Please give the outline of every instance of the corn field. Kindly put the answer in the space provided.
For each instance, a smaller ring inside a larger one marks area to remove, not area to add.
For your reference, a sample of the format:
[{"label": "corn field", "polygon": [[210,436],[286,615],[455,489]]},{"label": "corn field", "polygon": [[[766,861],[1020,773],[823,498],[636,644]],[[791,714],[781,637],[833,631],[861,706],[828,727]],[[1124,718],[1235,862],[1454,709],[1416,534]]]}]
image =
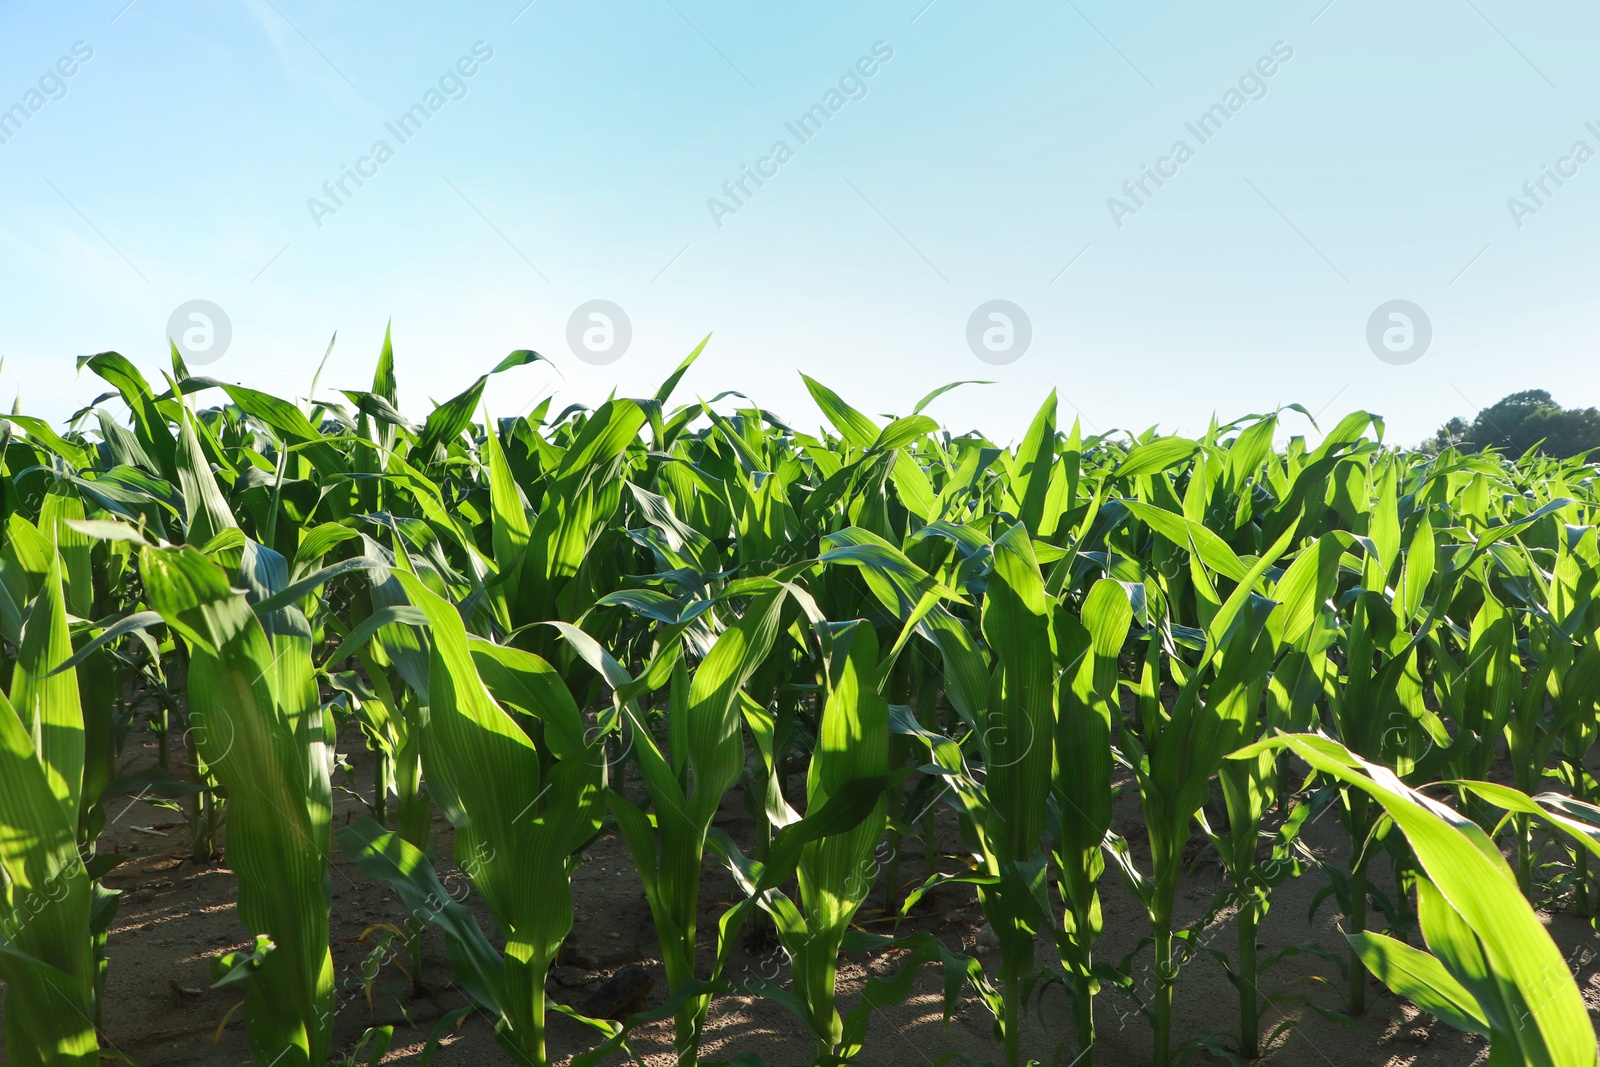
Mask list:
[{"label": "corn field", "polygon": [[[1099,1040],[1107,1019],[1133,1016],[1154,1065],[1271,1057],[1293,1013],[1261,986],[1278,960],[1257,951],[1265,926],[1309,943],[1312,917],[1270,907],[1287,885],[1308,879],[1344,937],[1324,955],[1315,1011],[1353,1021],[1368,1011],[1368,974],[1445,1026],[1477,1035],[1489,1065],[1596,1067],[1596,1035],[1570,962],[1545,927],[1551,913],[1596,916],[1600,815],[1592,751],[1600,734],[1600,494],[1584,461],[1385,446],[1381,417],[1360,411],[1322,428],[1300,407],[1213,425],[1200,437],[1086,432],[1049,398],[1011,442],[946,431],[926,412],[948,385],[897,419],[806,377],[827,428],[811,435],[741,398],[683,399],[698,348],[652,396],[508,416],[487,409],[493,376],[544,358],[519,350],[416,423],[403,413],[387,337],[369,387],[298,401],[189,373],[177,353],[160,384],[111,351],[80,361],[109,391],[61,427],[15,412],[0,431],[0,954],[6,1062],[19,1067],[96,1064],[114,1053],[103,1028],[124,856],[100,844],[127,799],[158,800],[181,818],[184,855],[232,872],[238,946],[210,958],[211,979],[239,1014],[255,1063],[282,1067],[381,1062],[402,1035],[386,1024],[336,1048],[332,868],[385,885],[407,918],[366,932],[373,958],[421,987],[448,982],[471,1003],[417,1029],[421,1062],[446,1063],[456,1027],[482,1024],[516,1065],[627,1063],[642,1027],[667,1026],[676,1065],[712,1064],[707,1015],[726,997],[759,998],[790,1012],[817,1065],[880,1062],[882,1009],[931,990],[936,1012],[980,1011],[993,1025],[985,1061],[1015,1067],[1046,1046],[1061,1064],[1109,1063]],[[574,925],[573,877],[591,849],[619,840],[646,905],[664,984],[631,1011],[593,1018],[548,992]],[[977,902],[993,952],[949,942],[911,922],[936,893]],[[1235,992],[1203,1034],[1174,1024],[1188,970],[1217,960]],[[1138,903],[1138,946],[1125,957],[1100,950],[1112,883]],[[1176,901],[1181,878],[1203,858],[1220,866],[1227,887],[1192,921]],[[755,977],[727,963],[753,937],[779,947],[783,968]],[[581,1050],[550,1051],[556,1016],[591,1036]],[[884,961],[864,982],[840,983],[842,957]],[[1343,846],[1311,849],[1303,835],[1319,820]],[[1113,828],[1120,800],[1137,803],[1138,833]],[[471,882],[465,903],[440,883],[447,867]],[[358,793],[364,815],[336,820],[336,799]],[[758,1049],[722,1062],[780,1067]],[[422,949],[442,936],[448,973]]]}]

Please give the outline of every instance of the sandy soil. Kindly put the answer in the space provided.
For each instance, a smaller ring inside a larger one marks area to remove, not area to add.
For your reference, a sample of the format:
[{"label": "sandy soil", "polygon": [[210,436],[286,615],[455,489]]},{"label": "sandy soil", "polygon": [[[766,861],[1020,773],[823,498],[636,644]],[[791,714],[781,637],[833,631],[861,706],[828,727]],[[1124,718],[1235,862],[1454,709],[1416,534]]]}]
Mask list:
[{"label": "sandy soil", "polygon": [[[125,891],[111,937],[106,1037],[113,1050],[144,1066],[250,1064],[236,989],[210,990],[209,957],[248,942],[233,913],[234,878],[224,864],[195,864],[179,814],[141,804],[116,805],[102,851],[152,852],[113,873],[107,883]],[[1292,954],[1262,976],[1262,994],[1290,998],[1263,1019],[1262,1034],[1277,1031],[1263,1062],[1280,1065],[1461,1066],[1486,1061],[1485,1043],[1450,1030],[1368,980],[1369,1011],[1351,1024],[1329,1020],[1310,1005],[1338,1008],[1345,996],[1334,967],[1313,953]],[[361,935],[376,923],[401,923],[403,912],[386,885],[371,882],[337,855],[333,875],[332,949],[338,982],[335,1052],[349,1052],[369,1025],[395,1025],[395,1043],[384,1064],[416,1064],[437,1020],[468,1001],[451,982],[441,934],[431,927],[425,939],[425,996],[412,998],[410,980],[395,963],[383,968],[368,1000],[359,970],[371,947]],[[656,978],[645,1004],[658,1005],[667,996],[653,929],[636,875],[619,839],[598,840],[575,877],[576,923],[567,963],[552,975],[550,994],[563,1003],[579,1003],[624,964],[640,963]],[[908,1003],[878,1012],[861,1062],[888,1067],[923,1067],[954,1051],[988,1061],[1000,1057],[987,1011],[971,998],[945,1024],[935,976],[928,970]],[[776,1067],[810,1062],[811,1043],[798,1020],[768,1001],[727,995],[712,1004],[704,1059],[755,1051]],[[1217,961],[1200,952],[1186,967],[1177,986],[1174,1031],[1178,1042],[1213,1034],[1218,1045],[1233,1048],[1238,996]],[[1262,959],[1293,945],[1343,951],[1336,905],[1330,900],[1308,926],[1307,909],[1325,879],[1313,872],[1280,887],[1260,936]],[[902,929],[928,930],[996,967],[997,955],[980,938],[982,915],[965,887],[943,887],[926,898]],[[1098,1001],[1101,1065],[1150,1062],[1149,1028],[1128,996],[1108,989]],[[1057,988],[1029,1011],[1024,1052],[1044,1064],[1070,1065],[1071,1010]],[[1112,869],[1101,880],[1106,932],[1098,948],[1103,959],[1117,960],[1134,948],[1145,931],[1145,915]],[[493,1041],[491,1018],[479,1011],[444,1039],[433,1062],[443,1067],[512,1064]],[[1546,919],[1594,1005],[1600,1005],[1600,940],[1582,920],[1558,914]],[[1179,922],[1196,921],[1227,886],[1221,868],[1203,857],[1179,890]],[[336,779],[336,825],[366,810],[356,793],[371,781],[358,733],[342,739],[357,773]],[[781,952],[752,942],[735,951],[728,975],[733,981],[786,977]],[[892,954],[852,955],[840,966],[841,1007],[849,1007],[868,970],[883,974],[899,965]],[[670,1022],[636,1029],[633,1046],[648,1067],[672,1064]],[[592,1032],[558,1015],[551,1023],[551,1051],[561,1059],[593,1045]],[[701,940],[735,890],[722,870],[707,866]],[[1308,844],[1331,859],[1343,858],[1343,838],[1331,813],[1306,832]],[[1137,797],[1129,790],[1118,801],[1116,826],[1144,861]],[[451,862],[451,829],[440,817],[434,822],[440,873],[453,888],[467,884]],[[734,793],[718,820],[737,840],[752,828]],[[901,879],[919,881],[925,860],[919,841],[903,847]],[[1208,942],[1232,954],[1237,936],[1226,914],[1204,934]],[[126,749],[125,766],[153,761],[154,745],[136,733]],[[1148,950],[1135,959],[1135,979],[1147,987],[1151,977]],[[493,926],[480,899],[467,898],[487,931]],[[1039,963],[1054,961],[1053,945],[1040,941]],[[863,912],[868,928],[887,933],[890,926]],[[1388,873],[1381,861],[1373,881],[1388,889]],[[942,840],[954,841],[953,823],[941,825]],[[1228,1062],[1200,1052],[1195,1063]]]}]

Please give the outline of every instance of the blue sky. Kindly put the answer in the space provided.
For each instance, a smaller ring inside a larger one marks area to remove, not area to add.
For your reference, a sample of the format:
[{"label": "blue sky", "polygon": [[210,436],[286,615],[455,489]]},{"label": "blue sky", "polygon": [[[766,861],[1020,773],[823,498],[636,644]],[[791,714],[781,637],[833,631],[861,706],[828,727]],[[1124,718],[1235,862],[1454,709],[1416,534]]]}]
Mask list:
[{"label": "blue sky", "polygon": [[[947,394],[930,410],[950,425],[1011,441],[1052,386],[1089,427],[1201,431],[1207,421],[1298,402],[1330,419],[1360,406],[1387,416],[1391,437],[1409,442],[1518,388],[1546,387],[1568,406],[1600,404],[1594,335],[1600,160],[1573,155],[1576,141],[1600,153],[1596,9],[1566,0],[1535,8],[1502,0],[1348,0],[1220,5],[955,0],[757,5],[668,0],[351,4],[280,0],[113,0],[66,4],[10,0],[0,15],[0,396],[58,420],[101,391],[72,370],[74,356],[114,348],[157,376],[173,309],[199,298],[225,309],[234,336],[210,375],[303,396],[333,332],[339,337],[321,387],[362,387],[392,317],[403,408],[422,415],[514,348],[534,347],[555,362],[506,373],[487,395],[492,414],[510,414],[553,391],[566,402],[648,392],[708,332],[714,336],[683,395],[736,389],[802,426],[819,422],[796,372],[807,371],[870,412],[902,412],[946,380],[994,379]],[[633,327],[629,350],[603,367],[575,359],[566,339],[573,310],[596,298],[621,306]],[[995,298],[1016,303],[1032,323],[1029,350],[1005,366],[981,362],[968,347],[968,317]],[[1366,338],[1373,310],[1395,299],[1413,301],[1432,323],[1428,351],[1403,366],[1377,359]],[[788,127],[816,104],[829,117],[804,144]],[[386,127],[419,103],[427,121],[403,142]],[[723,187],[757,166],[772,175],[732,200]],[[1203,143],[1187,128],[1216,104],[1225,118]],[[1164,185],[1124,193],[1148,167],[1167,171]]]}]

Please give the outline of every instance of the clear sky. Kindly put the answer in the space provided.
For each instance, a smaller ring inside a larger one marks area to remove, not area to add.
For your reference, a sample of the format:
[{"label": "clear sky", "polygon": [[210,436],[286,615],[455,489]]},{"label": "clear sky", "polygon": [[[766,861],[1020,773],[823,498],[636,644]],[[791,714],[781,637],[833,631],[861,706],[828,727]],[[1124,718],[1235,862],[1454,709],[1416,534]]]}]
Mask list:
[{"label": "clear sky", "polygon": [[[72,370],[74,356],[115,348],[157,377],[172,313],[191,299],[217,304],[231,323],[230,348],[203,373],[303,396],[333,332],[339,337],[321,387],[363,387],[391,317],[403,407],[420,416],[514,348],[533,347],[555,362],[505,373],[487,393],[492,415],[510,414],[553,390],[566,402],[648,393],[707,332],[714,337],[679,398],[737,389],[800,426],[820,422],[796,372],[804,369],[868,411],[906,413],[926,390],[955,379],[994,379],[947,394],[929,410],[947,423],[1013,441],[1052,386],[1091,428],[1202,430],[1206,422],[1298,401],[1327,420],[1360,406],[1387,416],[1391,438],[1410,443],[1518,388],[1545,387],[1567,406],[1600,405],[1594,322],[1600,207],[1600,9],[1573,1],[1433,0],[1207,4],[926,0],[743,4],[697,0],[569,0],[361,4],[300,0],[4,0],[0,19],[0,398],[58,420],[101,391]],[[602,366],[576,359],[567,339],[574,310],[595,299],[621,307],[632,329],[628,350]],[[1031,331],[1028,350],[1002,366],[979,360],[968,339],[987,330],[994,345]],[[1428,320],[1380,318],[1369,343],[1369,319],[1393,300],[1411,301]],[[995,299],[1020,307],[1028,325],[978,317],[973,311]]]}]

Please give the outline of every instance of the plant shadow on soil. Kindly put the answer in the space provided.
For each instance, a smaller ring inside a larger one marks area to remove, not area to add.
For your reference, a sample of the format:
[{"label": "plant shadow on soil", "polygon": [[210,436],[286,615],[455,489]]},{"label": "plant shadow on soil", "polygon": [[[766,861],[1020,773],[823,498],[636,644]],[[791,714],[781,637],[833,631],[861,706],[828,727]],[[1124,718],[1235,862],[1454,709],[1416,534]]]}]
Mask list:
[{"label": "plant shadow on soil", "polygon": [[[100,851],[145,852],[109,876],[107,886],[125,891],[110,935],[105,1037],[109,1049],[144,1067],[251,1063],[236,988],[210,989],[210,957],[249,942],[234,914],[235,879],[223,863],[195,864],[180,813],[138,802],[114,801]],[[1451,1030],[1368,978],[1368,1012],[1342,1024],[1312,1008],[1342,1006],[1345,991],[1333,965],[1311,952],[1297,952],[1261,975],[1261,995],[1286,999],[1262,1017],[1263,1064],[1356,1067],[1459,1067],[1487,1062],[1486,1042]],[[350,1052],[369,1026],[394,1025],[394,1043],[383,1064],[417,1064],[438,1019],[469,1002],[451,980],[442,934],[431,925],[424,936],[424,996],[412,997],[411,980],[396,961],[384,965],[367,993],[361,970],[373,946],[361,938],[379,924],[404,925],[404,912],[387,885],[369,880],[334,850],[331,943],[337,981],[334,1052]],[[575,926],[548,988],[557,1002],[580,1004],[621,967],[639,964],[655,979],[642,1007],[659,1006],[667,995],[649,910],[627,851],[615,836],[603,836],[588,851],[574,878]],[[928,1067],[962,1054],[991,1062],[1001,1058],[988,1011],[969,992],[946,1024],[937,972],[926,967],[907,1002],[875,1012],[860,1063],[889,1067]],[[714,1000],[706,1026],[703,1060],[754,1052],[776,1067],[812,1062],[813,1043],[797,1018],[761,998],[732,994]],[[1196,951],[1180,975],[1175,994],[1175,1041],[1211,1036],[1218,1048],[1235,1049],[1239,999],[1224,970],[1209,954]],[[1260,934],[1260,957],[1313,945],[1338,954],[1345,950],[1336,903],[1327,900],[1311,925],[1305,915],[1325,877],[1310,871],[1278,888]],[[944,885],[926,896],[900,930],[926,930],[996,969],[998,954],[979,943],[983,919],[969,888]],[[1109,987],[1097,999],[1098,1065],[1140,1065],[1151,1061],[1150,1030],[1131,998]],[[1071,1010],[1058,985],[1028,1007],[1023,1054],[1045,1064],[1073,1064]],[[1141,907],[1109,864],[1101,884],[1105,932],[1097,948],[1100,959],[1116,962],[1136,947],[1147,928]],[[1592,1013],[1600,1008],[1600,938],[1580,917],[1544,914],[1543,918],[1577,975]],[[445,1036],[432,1062],[440,1067],[513,1065],[493,1039],[493,1019],[478,1011]],[[335,826],[367,813],[357,790],[371,781],[371,757],[353,726],[339,740],[354,773],[335,772]],[[1177,901],[1179,926],[1201,919],[1228,885],[1209,852],[1181,880]],[[735,984],[758,978],[787,982],[786,963],[773,943],[742,936],[724,975]],[[853,1006],[868,973],[887,974],[901,964],[895,953],[849,953],[840,961],[840,1010]],[[434,821],[436,868],[492,934],[494,923],[451,860],[454,833],[437,814]],[[736,893],[726,872],[708,858],[702,892],[701,941],[709,941],[717,915]],[[647,1067],[673,1065],[671,1020],[638,1026],[629,1042]],[[595,1044],[595,1032],[552,1012],[548,1035],[556,1063]],[[1142,864],[1148,861],[1136,790],[1125,781],[1114,823]],[[1316,853],[1338,865],[1348,847],[1331,811],[1301,836]],[[735,789],[724,803],[716,823],[746,844],[754,828]],[[908,838],[901,849],[901,881],[920,882],[925,863],[921,843]],[[130,767],[154,760],[155,743],[141,728],[130,737],[123,764]],[[1200,936],[1231,955],[1237,936],[1226,911]],[[882,879],[857,920],[875,933],[892,931],[882,917]],[[953,814],[942,810],[936,818],[945,848],[956,840]],[[1149,951],[1134,957],[1134,981],[1150,983]],[[1041,937],[1036,958],[1042,966],[1056,962],[1053,942]],[[1387,886],[1387,860],[1378,859],[1373,883]],[[1229,1058],[1199,1051],[1194,1064],[1225,1063]],[[711,947],[701,944],[702,967],[710,963]]]}]

